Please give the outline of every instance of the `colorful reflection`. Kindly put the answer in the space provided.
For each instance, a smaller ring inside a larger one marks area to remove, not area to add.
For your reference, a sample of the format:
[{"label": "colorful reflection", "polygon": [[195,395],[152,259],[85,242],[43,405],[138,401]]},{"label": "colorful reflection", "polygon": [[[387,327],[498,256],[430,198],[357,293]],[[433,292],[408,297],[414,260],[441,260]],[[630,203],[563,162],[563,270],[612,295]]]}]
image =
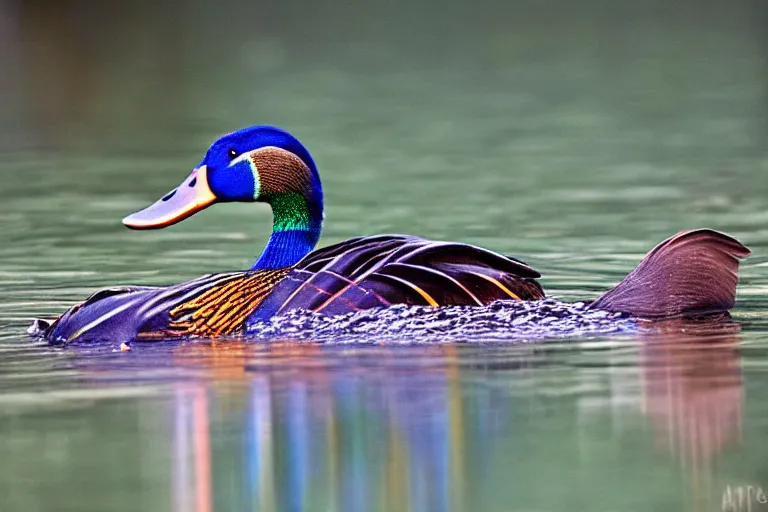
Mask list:
[{"label": "colorful reflection", "polygon": [[[575,437],[559,438],[547,434],[546,414],[535,413],[541,425],[526,420],[543,399],[532,402],[530,388],[538,385],[539,373],[552,365],[551,357],[538,355],[534,347],[508,360],[507,368],[477,369],[456,345],[401,350],[392,358],[393,351],[331,349],[330,354],[318,346],[287,343],[273,346],[232,344],[186,346],[178,361],[203,370],[203,377],[179,385],[175,399],[173,492],[175,509],[203,511],[222,508],[265,511],[340,510],[455,511],[482,505],[487,482],[497,486],[506,479],[500,468],[523,467],[579,441]],[[640,393],[633,408],[652,429],[657,461],[677,464],[693,495],[712,503],[712,461],[739,437],[742,408],[742,382],[737,349],[738,335],[733,325],[722,325],[715,331],[697,332],[695,325],[669,325],[638,347]],[[519,393],[478,378],[501,371],[508,372],[503,380],[517,379],[529,388]],[[551,439],[552,447],[531,447],[531,439]],[[577,462],[594,473],[588,457]],[[503,459],[505,453],[519,453],[518,459]]]},{"label": "colorful reflection", "polygon": [[[284,349],[296,352],[284,368],[277,360],[268,371],[244,372],[239,379],[222,380],[222,375],[236,376],[234,360],[240,358],[240,368],[247,368],[255,348],[244,345],[235,350],[231,345],[224,349],[231,364],[222,364],[222,357],[210,357],[214,386],[209,388],[210,380],[180,385],[176,398],[174,430],[174,498],[176,510],[209,511],[218,501],[251,510],[334,510],[349,511],[374,510],[454,510],[462,498],[464,456],[468,428],[476,438],[492,439],[494,428],[483,416],[467,419],[458,370],[449,364],[451,348],[436,349],[446,364],[427,372],[405,368],[384,370],[368,368],[339,372],[328,358],[326,367],[303,367],[300,360],[314,351],[313,347],[289,346]],[[209,439],[229,439],[217,445]],[[237,407],[232,405],[233,396],[237,396]],[[201,350],[217,351],[211,346]]]}]

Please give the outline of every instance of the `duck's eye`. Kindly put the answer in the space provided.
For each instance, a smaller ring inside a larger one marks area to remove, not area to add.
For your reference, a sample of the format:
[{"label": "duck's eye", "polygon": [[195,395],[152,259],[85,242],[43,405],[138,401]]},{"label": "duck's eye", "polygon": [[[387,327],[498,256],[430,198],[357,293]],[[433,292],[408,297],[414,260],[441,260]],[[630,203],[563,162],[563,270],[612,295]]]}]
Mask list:
[{"label": "duck's eye", "polygon": [[233,149],[229,149],[228,151],[228,155],[230,159],[233,159],[237,157],[238,155],[238,154],[237,150]]}]

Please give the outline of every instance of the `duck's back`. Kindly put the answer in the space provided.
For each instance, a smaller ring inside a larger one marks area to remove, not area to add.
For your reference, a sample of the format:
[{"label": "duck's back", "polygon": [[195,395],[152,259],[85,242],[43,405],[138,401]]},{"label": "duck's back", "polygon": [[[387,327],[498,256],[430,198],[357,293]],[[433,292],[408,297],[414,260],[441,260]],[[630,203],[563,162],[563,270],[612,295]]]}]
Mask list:
[{"label": "duck's back", "polygon": [[232,334],[242,331],[246,325],[297,309],[332,315],[397,304],[444,306],[451,305],[484,305],[499,299],[534,300],[543,298],[544,294],[536,279],[540,274],[520,261],[466,244],[439,242],[404,235],[382,235],[350,239],[312,252],[291,269],[262,270],[212,275],[166,288],[120,288],[101,291],[63,315],[49,331],[48,337],[69,341],[76,332],[88,339],[102,338],[126,340],[131,339],[156,339],[185,336],[212,336]]},{"label": "duck's back", "polygon": [[541,275],[525,263],[469,245],[434,241],[402,235],[382,235],[371,237],[355,238],[315,251],[307,256],[279,283],[250,316],[249,321],[263,320],[297,308],[330,315],[335,315],[394,304],[403,304],[441,306],[452,305],[483,305],[499,299],[534,300],[545,297],[541,287],[535,280]]}]

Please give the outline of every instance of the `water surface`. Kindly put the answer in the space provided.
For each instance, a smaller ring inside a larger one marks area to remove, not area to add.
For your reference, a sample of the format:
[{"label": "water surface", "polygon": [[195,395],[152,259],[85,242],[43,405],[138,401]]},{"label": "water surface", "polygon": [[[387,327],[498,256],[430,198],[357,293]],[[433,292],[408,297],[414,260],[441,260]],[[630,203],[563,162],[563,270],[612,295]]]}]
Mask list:
[{"label": "water surface", "polygon": [[[768,169],[765,11],[761,3],[625,3],[519,2],[503,9],[482,2],[470,10],[459,2],[378,7],[287,2],[268,7],[231,0],[208,7],[192,0],[164,6],[109,7],[83,2],[0,2],[0,467],[0,510],[552,510],[749,510],[738,490],[767,488],[768,376]],[[168,230],[138,233],[122,228],[120,219],[171,189],[199,162],[208,144],[220,134],[254,123],[276,123],[297,135],[313,153],[325,184],[327,211],[323,245],[354,236],[394,231],[472,243],[521,258],[539,270],[548,293],[565,300],[590,300],[619,280],[656,243],[680,230],[707,226],[735,235],[755,252],[743,266],[734,324],[708,332],[583,337],[522,345],[487,342],[417,346],[209,343],[139,345],[126,354],[109,345],[61,350],[29,341],[23,333],[32,317],[55,315],[100,287],[117,284],[164,285],[207,273],[249,267],[269,234],[271,216],[264,205],[220,205]]]}]

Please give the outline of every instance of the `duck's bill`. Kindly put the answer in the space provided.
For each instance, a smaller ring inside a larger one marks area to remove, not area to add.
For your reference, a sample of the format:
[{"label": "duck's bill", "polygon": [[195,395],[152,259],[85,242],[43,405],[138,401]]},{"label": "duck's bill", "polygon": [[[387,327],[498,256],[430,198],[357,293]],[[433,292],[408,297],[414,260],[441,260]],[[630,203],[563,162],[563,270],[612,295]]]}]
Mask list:
[{"label": "duck's bill", "polygon": [[193,170],[189,177],[175,189],[153,204],[146,208],[124,218],[123,223],[128,227],[134,229],[159,229],[179,222],[214,203],[216,198],[209,186],[207,178],[207,169],[205,165]]}]

